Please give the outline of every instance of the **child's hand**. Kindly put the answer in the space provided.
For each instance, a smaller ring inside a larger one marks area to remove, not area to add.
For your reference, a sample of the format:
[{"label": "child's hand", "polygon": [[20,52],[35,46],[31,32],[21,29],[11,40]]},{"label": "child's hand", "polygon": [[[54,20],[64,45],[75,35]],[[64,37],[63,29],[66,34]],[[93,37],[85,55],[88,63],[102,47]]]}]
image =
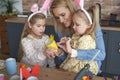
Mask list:
[{"label": "child's hand", "polygon": [[71,38],[68,38],[67,42],[66,43],[66,49],[69,54],[71,54],[72,53],[72,49],[70,44]]},{"label": "child's hand", "polygon": [[49,58],[56,58],[54,57],[59,55],[56,53],[56,49],[54,48],[46,48],[45,51],[45,55]]},{"label": "child's hand", "polygon": [[66,52],[66,43],[68,39],[66,38],[68,37],[64,37],[62,38],[61,38],[60,42],[57,43],[58,47],[62,49]]},{"label": "child's hand", "polygon": [[59,43],[63,44],[67,42],[68,38],[67,37],[63,37],[63,39],[62,37]]}]

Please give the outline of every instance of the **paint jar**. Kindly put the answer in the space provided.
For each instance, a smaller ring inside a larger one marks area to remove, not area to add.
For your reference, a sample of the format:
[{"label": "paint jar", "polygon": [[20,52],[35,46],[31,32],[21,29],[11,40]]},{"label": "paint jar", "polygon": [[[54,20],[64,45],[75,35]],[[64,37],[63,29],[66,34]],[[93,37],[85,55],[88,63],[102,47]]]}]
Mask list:
[{"label": "paint jar", "polygon": [[17,67],[15,58],[8,58],[6,61],[6,69],[8,74],[15,74],[17,71]]},{"label": "paint jar", "polygon": [[4,74],[0,74],[0,80],[6,80],[4,78]]}]

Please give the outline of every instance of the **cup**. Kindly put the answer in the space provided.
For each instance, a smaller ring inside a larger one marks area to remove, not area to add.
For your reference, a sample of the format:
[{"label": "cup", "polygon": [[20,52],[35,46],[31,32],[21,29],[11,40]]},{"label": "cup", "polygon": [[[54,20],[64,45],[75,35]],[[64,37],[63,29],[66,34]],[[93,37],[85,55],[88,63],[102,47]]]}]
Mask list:
[{"label": "cup", "polygon": [[38,78],[34,76],[31,76],[26,79],[28,80],[38,80]]},{"label": "cup", "polygon": [[6,69],[8,74],[14,74],[18,71],[17,70],[16,67],[17,69],[16,63],[16,59],[14,58],[8,58],[6,61]]},{"label": "cup", "polygon": [[0,80],[6,80],[4,78],[4,74],[0,74]]}]

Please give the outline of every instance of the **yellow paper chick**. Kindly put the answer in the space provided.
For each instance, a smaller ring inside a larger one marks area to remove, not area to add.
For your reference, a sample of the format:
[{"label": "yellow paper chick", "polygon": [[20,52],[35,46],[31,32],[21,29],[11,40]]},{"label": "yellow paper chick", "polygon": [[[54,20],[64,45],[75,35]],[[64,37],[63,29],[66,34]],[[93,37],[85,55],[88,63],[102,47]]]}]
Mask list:
[{"label": "yellow paper chick", "polygon": [[54,40],[54,36],[52,35],[50,35],[49,40],[53,40],[52,41]]},{"label": "yellow paper chick", "polygon": [[57,53],[58,51],[58,47],[56,41],[54,40],[54,36],[52,35],[50,35],[49,39],[45,41],[46,47],[49,48],[55,48],[56,50]]}]

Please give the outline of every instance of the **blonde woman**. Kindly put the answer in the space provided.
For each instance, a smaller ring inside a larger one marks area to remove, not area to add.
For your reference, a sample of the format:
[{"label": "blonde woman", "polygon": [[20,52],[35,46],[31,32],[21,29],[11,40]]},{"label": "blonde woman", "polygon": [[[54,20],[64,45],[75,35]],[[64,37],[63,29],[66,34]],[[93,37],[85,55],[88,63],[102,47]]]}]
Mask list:
[{"label": "blonde woman", "polygon": [[[52,5],[51,3],[50,9],[51,13],[53,16],[55,24],[54,26],[57,34],[58,34],[60,40],[63,37],[68,37],[68,36],[70,37],[74,32],[72,27],[73,27],[72,17],[73,13],[77,10],[77,8],[73,0],[53,0]],[[98,26],[95,33],[96,41],[96,48],[91,50],[85,50],[81,49],[79,50],[75,50],[77,57],[78,60],[91,60],[96,53],[97,52],[100,50],[100,52],[98,56],[96,57],[95,61],[96,61],[98,65],[99,71],[100,73],[100,69],[101,63],[104,59],[106,54],[105,53],[105,49],[104,45],[103,36],[100,26],[101,25],[96,25]],[[65,45],[64,44],[60,45],[62,44],[59,44],[63,42],[59,42],[58,46],[60,47],[59,50],[59,51],[60,52],[56,53],[55,49],[50,48],[46,50],[46,55],[51,58],[51,57],[55,58],[55,62],[58,67],[60,66],[62,62],[66,59],[67,54],[65,48],[64,49]],[[71,55],[73,54],[72,52]]]}]

